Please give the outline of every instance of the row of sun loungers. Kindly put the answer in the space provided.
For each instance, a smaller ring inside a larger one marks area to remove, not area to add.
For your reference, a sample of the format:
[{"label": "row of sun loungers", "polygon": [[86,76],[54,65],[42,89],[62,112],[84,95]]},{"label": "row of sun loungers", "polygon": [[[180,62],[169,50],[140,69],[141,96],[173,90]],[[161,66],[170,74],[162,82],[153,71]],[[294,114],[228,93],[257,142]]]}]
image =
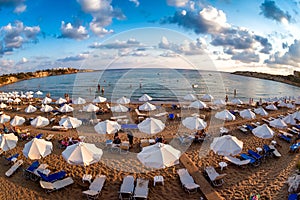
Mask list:
[{"label": "row of sun loungers", "polygon": [[132,176],[126,176],[123,180],[119,193],[119,199],[123,200],[126,199],[147,199],[148,197],[149,187],[148,189],[149,181],[149,180],[138,178],[136,184],[135,188],[134,185],[134,177]]}]

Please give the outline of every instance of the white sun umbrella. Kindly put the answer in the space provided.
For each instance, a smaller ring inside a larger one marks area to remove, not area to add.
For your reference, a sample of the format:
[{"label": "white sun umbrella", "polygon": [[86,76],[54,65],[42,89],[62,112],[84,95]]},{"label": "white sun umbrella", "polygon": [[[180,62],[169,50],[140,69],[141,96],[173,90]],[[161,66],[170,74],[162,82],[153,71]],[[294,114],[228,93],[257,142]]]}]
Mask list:
[{"label": "white sun umbrella", "polygon": [[106,101],[108,99],[100,96],[99,96],[97,97],[93,100],[93,103],[102,103]]},{"label": "white sun umbrella", "polygon": [[249,109],[245,109],[239,112],[239,113],[242,118],[247,119],[255,119],[256,118],[255,113],[254,113]]},{"label": "white sun umbrella", "polygon": [[226,102],[225,101],[221,99],[216,99],[218,100],[214,100],[213,104],[219,106],[225,106],[226,104]]},{"label": "white sun umbrella", "polygon": [[12,149],[15,148],[18,140],[18,137],[13,134],[14,133],[10,133],[8,134],[1,134],[0,137],[0,149],[4,150],[2,151],[7,151]]},{"label": "white sun umbrella", "polygon": [[49,120],[47,118],[40,116],[38,116],[30,122],[33,127],[38,127],[36,128],[40,127],[44,127],[48,125],[49,125]]},{"label": "white sun umbrella", "polygon": [[79,105],[87,103],[86,102],[86,100],[80,97],[79,97],[73,101],[73,104]]},{"label": "white sun umbrella", "polygon": [[156,106],[148,102],[144,103],[143,105],[139,106],[139,110],[146,111],[152,111],[156,109]]},{"label": "white sun umbrella", "polygon": [[47,112],[45,113],[53,111],[53,107],[49,106],[50,105],[47,105],[43,106],[40,110],[43,112]]},{"label": "white sun umbrella", "polygon": [[10,98],[5,102],[10,103],[14,102],[14,100]]},{"label": "white sun umbrella", "polygon": [[129,104],[130,103],[130,99],[123,96],[124,97],[119,98],[116,102],[116,103],[121,104]]},{"label": "white sun umbrella", "polygon": [[266,109],[269,110],[278,110],[278,108],[273,104],[268,104],[270,105],[266,106]]},{"label": "white sun umbrella", "polygon": [[39,91],[38,90],[35,94],[39,96],[39,95],[43,95],[43,92]]},{"label": "white sun umbrella", "polygon": [[138,100],[142,102],[145,102],[153,100],[151,99],[153,98],[146,94],[143,94]]},{"label": "white sun umbrella", "polygon": [[269,139],[273,137],[274,135],[274,131],[265,124],[262,125],[257,127],[252,130],[252,133],[257,137],[265,139]]},{"label": "white sun umbrella", "polygon": [[11,126],[18,126],[22,125],[25,121],[25,118],[19,116],[15,116],[10,122]]},{"label": "white sun umbrella", "polygon": [[59,122],[59,125],[64,127],[67,128],[76,128],[82,125],[82,121],[76,118],[72,117],[68,117],[70,116],[62,118],[61,119]]},{"label": "white sun umbrella", "polygon": [[201,130],[206,128],[207,124],[205,121],[197,117],[189,117],[185,118],[182,122],[182,124],[186,127],[191,130]]},{"label": "white sun umbrella", "polygon": [[203,95],[201,99],[204,101],[210,102],[213,101],[214,97],[213,96],[209,94],[204,94],[206,95]]},{"label": "white sun umbrella", "polygon": [[111,111],[114,112],[128,112],[128,108],[127,107],[120,104],[117,105],[112,107],[111,106]]},{"label": "white sun umbrella", "polygon": [[149,134],[155,134],[160,132],[165,128],[165,124],[160,120],[151,117],[146,119],[145,120],[138,124],[138,128],[141,132]]},{"label": "white sun umbrella", "polygon": [[215,117],[218,119],[230,121],[232,121],[236,119],[236,117],[226,109],[225,110],[218,112],[215,114]]},{"label": "white sun umbrella", "polygon": [[300,120],[300,111],[297,111],[292,114],[294,118],[294,119],[299,120]]},{"label": "white sun umbrella", "polygon": [[63,113],[71,112],[75,109],[74,108],[67,104],[65,104],[57,110],[59,110],[59,111]]},{"label": "white sun umbrella", "polygon": [[52,99],[47,97],[46,97],[42,100],[42,104],[48,104],[52,103]]},{"label": "white sun umbrella", "polygon": [[7,105],[5,103],[1,102],[0,107],[2,109],[7,107]]},{"label": "white sun umbrella", "polygon": [[94,127],[94,129],[97,133],[102,134],[113,134],[120,130],[121,128],[121,127],[116,121],[104,120],[106,121],[98,122]]},{"label": "white sun umbrella", "polygon": [[260,115],[263,116],[267,116],[268,114],[262,107],[258,107],[260,108],[254,109],[254,111],[255,113]]},{"label": "white sun umbrella", "polygon": [[287,116],[283,118],[283,121],[288,124],[295,125],[297,124],[295,119],[294,118],[292,114],[291,114],[287,115]]},{"label": "white sun umbrella", "polygon": [[102,149],[96,147],[95,144],[86,143],[82,142],[78,142],[78,143],[68,146],[62,153],[63,158],[67,161],[67,163],[75,165],[87,166],[98,162],[101,158],[103,154],[103,153]]},{"label": "white sun umbrella", "polygon": [[199,109],[207,108],[207,105],[203,102],[199,100],[192,102],[189,106],[189,107]]},{"label": "white sun umbrella", "polygon": [[156,144],[149,146],[143,148],[141,152],[137,154],[137,157],[142,164],[147,167],[152,168],[160,169],[172,166],[179,164],[179,159],[181,155],[181,152],[170,145],[167,144],[157,143]]},{"label": "white sun umbrella", "polygon": [[232,155],[233,156],[239,154],[242,150],[243,146],[243,142],[239,140],[234,136],[229,135],[225,135],[223,136],[214,138],[214,139],[210,146],[210,149],[213,150],[216,154],[226,156]]},{"label": "white sun umbrella", "polygon": [[99,109],[100,108],[96,106],[90,103],[90,104],[87,105],[83,107],[83,111],[88,112],[97,112]]},{"label": "white sun umbrella", "polygon": [[235,98],[237,99],[233,99],[231,102],[236,105],[239,105],[244,103],[239,99]]},{"label": "white sun umbrella", "polygon": [[278,105],[278,107],[287,107],[287,104],[285,102],[281,101]]},{"label": "white sun umbrella", "polygon": [[67,100],[63,98],[60,97],[55,103],[58,104],[62,104],[67,102]]},{"label": "white sun umbrella", "polygon": [[34,138],[34,139],[25,144],[23,151],[24,156],[33,160],[38,159],[42,158],[40,157],[45,157],[50,154],[51,154],[53,147],[52,142],[47,141],[43,139]]},{"label": "white sun umbrella", "polygon": [[271,121],[270,120],[270,124],[269,122],[270,126],[281,129],[283,129],[287,128],[287,125],[282,119],[278,118],[276,119],[275,119]]},{"label": "white sun umbrella", "polygon": [[26,98],[28,99],[33,98],[33,95],[27,95]]},{"label": "white sun umbrella", "polygon": [[25,92],[25,94],[26,96],[34,94],[34,92],[32,91],[29,91]]},{"label": "white sun umbrella", "polygon": [[9,121],[10,121],[11,117],[9,115],[3,114],[0,116],[0,123],[5,123]]},{"label": "white sun umbrella", "polygon": [[288,103],[286,107],[290,109],[295,109],[295,105],[291,103]]},{"label": "white sun umbrella", "polygon": [[25,108],[25,113],[34,113],[37,109],[37,108],[31,105],[29,105],[29,106]]},{"label": "white sun umbrella", "polygon": [[183,99],[189,101],[196,101],[197,99],[197,97],[193,94],[188,94],[184,96]]},{"label": "white sun umbrella", "polygon": [[18,98],[16,98],[15,100],[14,98],[14,103],[20,103],[22,100]]}]

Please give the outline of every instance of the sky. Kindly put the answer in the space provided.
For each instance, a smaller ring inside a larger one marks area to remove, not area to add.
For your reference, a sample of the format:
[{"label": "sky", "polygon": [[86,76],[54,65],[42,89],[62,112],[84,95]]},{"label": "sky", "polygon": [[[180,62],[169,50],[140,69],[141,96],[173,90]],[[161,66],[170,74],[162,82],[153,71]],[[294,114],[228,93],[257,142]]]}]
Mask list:
[{"label": "sky", "polygon": [[99,0],[70,0],[64,1],[42,0],[0,0],[0,74],[34,71],[42,69],[65,67],[96,69],[146,67],[162,67],[213,70],[233,72],[238,70],[263,72],[275,74],[291,74],[300,67],[300,1],[292,0],[259,0],[244,1],[232,0]]}]

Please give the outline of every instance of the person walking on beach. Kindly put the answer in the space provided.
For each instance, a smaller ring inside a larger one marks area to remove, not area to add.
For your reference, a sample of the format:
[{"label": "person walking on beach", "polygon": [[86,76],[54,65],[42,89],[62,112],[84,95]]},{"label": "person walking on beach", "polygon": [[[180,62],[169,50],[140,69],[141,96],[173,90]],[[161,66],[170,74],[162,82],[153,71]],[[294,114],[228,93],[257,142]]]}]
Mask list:
[{"label": "person walking on beach", "polygon": [[225,97],[225,101],[227,104],[228,100],[228,95],[226,95]]},{"label": "person walking on beach", "polygon": [[234,98],[236,98],[237,91],[238,90],[234,89]]},{"label": "person walking on beach", "polygon": [[98,93],[100,93],[100,89],[101,87],[99,83],[97,87],[98,87]]},{"label": "person walking on beach", "polygon": [[101,91],[103,96],[104,92],[104,87],[103,86]]}]

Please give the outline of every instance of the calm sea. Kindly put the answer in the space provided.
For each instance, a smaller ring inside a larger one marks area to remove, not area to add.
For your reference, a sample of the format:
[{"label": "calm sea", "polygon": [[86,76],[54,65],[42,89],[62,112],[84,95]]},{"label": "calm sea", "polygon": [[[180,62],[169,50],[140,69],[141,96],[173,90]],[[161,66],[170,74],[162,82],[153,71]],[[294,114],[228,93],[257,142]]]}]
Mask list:
[{"label": "calm sea", "polygon": [[[192,93],[200,97],[207,93],[215,97],[215,99],[224,99],[227,93],[229,100],[233,98],[234,88],[237,92],[237,97],[246,102],[251,98],[255,100],[275,97],[292,96],[296,97],[300,95],[300,88],[293,86],[277,82],[241,76],[223,72],[200,71],[192,70],[164,69],[123,69],[121,70],[113,70],[99,71],[66,75],[47,77],[28,80],[1,87],[1,91],[35,91],[40,90],[45,94],[50,93],[52,98],[63,97],[66,92],[74,98],[79,96],[88,99],[92,99],[97,95],[103,96],[111,100],[115,100],[120,97],[125,96],[129,97],[132,101],[136,101],[141,95],[145,93],[153,97],[153,101],[180,101],[187,94]],[[104,93],[98,91],[98,83],[100,85],[100,89],[104,88]]]}]

